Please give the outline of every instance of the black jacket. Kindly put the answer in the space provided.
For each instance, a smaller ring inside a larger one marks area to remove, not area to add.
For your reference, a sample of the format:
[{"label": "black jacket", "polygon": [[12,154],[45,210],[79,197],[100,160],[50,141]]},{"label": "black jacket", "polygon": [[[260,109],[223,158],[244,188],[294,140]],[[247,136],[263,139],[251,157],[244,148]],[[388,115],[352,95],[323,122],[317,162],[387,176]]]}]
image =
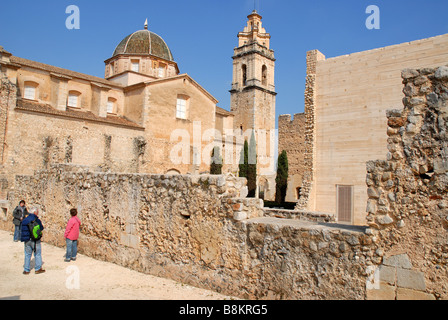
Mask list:
[{"label": "black jacket", "polygon": [[[13,214],[13,224],[17,226],[19,226],[22,221],[24,219],[30,214],[28,212],[25,206],[23,209],[23,213],[20,206],[18,206],[14,209]],[[22,218],[22,220],[20,219]]]}]

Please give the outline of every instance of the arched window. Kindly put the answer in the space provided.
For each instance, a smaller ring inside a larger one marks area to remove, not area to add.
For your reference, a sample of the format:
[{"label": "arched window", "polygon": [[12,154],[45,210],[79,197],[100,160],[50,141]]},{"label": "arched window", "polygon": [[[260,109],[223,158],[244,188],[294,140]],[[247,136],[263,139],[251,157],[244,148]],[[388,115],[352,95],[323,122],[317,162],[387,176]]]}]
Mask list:
[{"label": "arched window", "polygon": [[242,66],[242,82],[243,86],[246,86],[247,84],[247,67],[244,63]]},{"label": "arched window", "polygon": [[34,82],[28,81],[27,80],[24,84],[24,91],[23,98],[25,99],[32,100],[36,100],[38,84]]},{"label": "arched window", "polygon": [[164,174],[169,175],[179,175],[181,174],[179,170],[175,169],[171,169],[169,170]]},{"label": "arched window", "polygon": [[76,108],[80,108],[80,99],[81,93],[77,91],[69,91],[69,93],[67,101],[67,106],[69,107]]},{"label": "arched window", "polygon": [[263,65],[262,70],[262,85],[266,86],[267,84],[267,69],[266,65]]}]

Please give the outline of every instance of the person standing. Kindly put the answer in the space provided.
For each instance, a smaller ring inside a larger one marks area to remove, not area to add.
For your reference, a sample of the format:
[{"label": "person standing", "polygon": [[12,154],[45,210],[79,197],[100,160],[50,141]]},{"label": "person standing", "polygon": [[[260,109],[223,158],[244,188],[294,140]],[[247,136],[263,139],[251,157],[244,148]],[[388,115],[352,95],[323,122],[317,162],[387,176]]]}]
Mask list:
[{"label": "person standing", "polygon": [[77,215],[77,209],[74,208],[70,210],[71,217],[67,224],[64,236],[66,240],[67,249],[66,252],[66,256],[64,260],[66,262],[75,261],[77,254],[77,247],[78,243],[79,233],[81,222]]},{"label": "person standing", "polygon": [[46,272],[42,268],[41,242],[40,236],[38,240],[33,240],[34,237],[29,227],[37,223],[40,234],[44,228],[41,221],[38,217],[39,212],[37,208],[32,208],[29,216],[22,221],[21,236],[21,241],[24,242],[25,256],[24,269],[23,274],[28,275],[30,272],[30,265],[31,257],[34,251],[35,263],[35,274],[40,274]]},{"label": "person standing", "polygon": [[13,240],[15,241],[13,242],[17,242],[20,240],[21,236],[21,226],[22,222],[28,215],[29,214],[25,205],[25,201],[21,200],[18,206],[14,209],[13,214],[13,223],[15,227]]}]

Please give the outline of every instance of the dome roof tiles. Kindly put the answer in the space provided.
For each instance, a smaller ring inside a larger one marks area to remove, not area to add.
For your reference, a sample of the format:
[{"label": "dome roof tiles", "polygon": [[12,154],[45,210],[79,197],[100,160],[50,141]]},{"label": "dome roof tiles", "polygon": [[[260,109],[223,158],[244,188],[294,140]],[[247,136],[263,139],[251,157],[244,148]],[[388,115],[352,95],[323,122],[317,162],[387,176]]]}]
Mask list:
[{"label": "dome roof tiles", "polygon": [[136,32],[126,37],[119,43],[114,52],[113,57],[120,54],[143,55],[150,55],[158,57],[170,61],[174,61],[171,51],[163,39],[158,35],[151,31],[144,29]]}]

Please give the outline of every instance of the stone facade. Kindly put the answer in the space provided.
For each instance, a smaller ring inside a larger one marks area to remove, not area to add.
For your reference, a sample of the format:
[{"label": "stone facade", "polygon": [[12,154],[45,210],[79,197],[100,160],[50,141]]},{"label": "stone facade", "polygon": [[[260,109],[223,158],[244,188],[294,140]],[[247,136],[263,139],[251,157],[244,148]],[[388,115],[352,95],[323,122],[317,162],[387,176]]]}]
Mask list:
[{"label": "stone facade", "polygon": [[421,300],[448,299],[447,206],[448,177],[446,124],[448,120],[448,66],[434,69],[404,70],[402,74],[404,86],[404,110],[388,110],[388,147],[387,160],[368,161],[366,168],[366,182],[369,198],[367,205],[369,227],[335,224],[335,217],[325,213],[263,209],[261,200],[244,198],[247,194],[246,180],[232,176],[123,174],[96,172],[75,165],[54,165],[31,176],[17,176],[17,188],[9,194],[10,204],[2,203],[3,211],[0,228],[12,231],[12,209],[19,199],[25,199],[29,205],[40,207],[46,228],[44,241],[64,247],[63,232],[70,208],[77,207],[83,222],[80,241],[80,253],[119,264],[139,271],[173,279],[196,286],[250,299],[342,299]]},{"label": "stone facade", "polygon": [[87,168],[73,165],[54,165],[31,176],[17,176],[17,188],[9,194],[10,204],[0,222],[1,229],[11,230],[12,210],[18,199],[26,199],[29,206],[38,206],[41,210],[41,218],[45,226],[45,242],[64,247],[63,232],[72,207],[77,208],[82,222],[79,252],[95,258],[113,262],[143,272],[173,279],[196,286],[246,298],[259,299],[364,299],[366,293],[365,284],[367,276],[365,269],[375,255],[373,242],[363,228],[342,229],[337,225],[324,221],[331,221],[331,217],[307,213],[298,213],[296,219],[282,219],[265,216],[261,200],[243,198],[247,192],[245,179],[223,176],[120,174],[91,171]]},{"label": "stone facade", "polygon": [[[180,174],[209,172],[211,153],[214,146],[219,146],[224,159],[223,172],[237,173],[241,144],[234,135],[233,113],[217,107],[217,100],[187,74],[179,74],[176,64],[169,53],[171,69],[159,70],[163,57],[154,56],[152,52],[128,52],[135,44],[127,47],[127,51],[116,55],[106,62],[106,70],[110,70],[110,64],[117,62],[114,76],[104,79],[17,57],[0,47],[1,86],[0,97],[0,138],[1,148],[0,187],[1,199],[6,200],[6,192],[14,187],[15,175],[29,174],[53,164],[66,163],[87,166],[94,171],[135,173]],[[130,62],[139,58],[139,72],[133,70]],[[155,35],[147,30],[142,30],[137,34]],[[178,113],[179,103],[183,103],[183,113]],[[149,60],[157,62],[157,66],[150,64]],[[120,59],[130,60],[121,64]],[[155,40],[163,42],[158,35]],[[165,43],[165,52],[170,51]],[[153,76],[157,69],[161,73]]]},{"label": "stone facade", "polygon": [[305,114],[295,114],[292,120],[290,115],[281,115],[278,120],[278,151],[280,155],[283,150],[287,151],[288,161],[289,173],[286,199],[287,202],[297,202],[300,196],[300,192],[302,185],[303,177],[305,170],[304,166],[305,148],[305,143],[304,139],[305,135]]},{"label": "stone facade", "polygon": [[[396,269],[396,278],[383,279],[382,285],[387,292],[392,287],[397,289],[397,293],[407,297],[411,294],[418,298],[424,294],[430,293],[437,297],[446,299],[448,292],[447,279],[448,251],[447,223],[448,211],[448,137],[447,133],[448,109],[448,67],[440,67],[435,69],[427,68],[417,70],[407,69],[402,72],[405,98],[403,99],[404,109],[387,111],[388,152],[386,160],[371,161],[367,163],[367,176],[366,181],[368,186],[367,219],[368,223],[376,232],[383,242],[382,250],[387,254],[404,254],[405,262],[392,264]],[[386,266],[391,266],[388,259],[382,263]]]},{"label": "stone facade", "polygon": [[317,62],[320,61],[325,60],[325,56],[317,50],[307,52],[307,72],[305,92],[305,132],[304,137],[305,145],[303,165],[304,169],[303,178],[299,200],[296,207],[298,209],[314,208],[314,207],[310,202],[310,198],[312,199],[313,186],[315,166],[315,134],[315,112],[317,95],[316,88],[316,82]]},{"label": "stone facade", "polygon": [[258,181],[257,185],[263,192],[265,199],[273,200],[275,196],[275,125],[276,94],[275,89],[275,61],[274,52],[270,47],[270,36],[262,26],[261,16],[255,10],[248,18],[247,26],[238,34],[239,46],[234,49],[233,64],[233,78],[231,92],[231,110],[234,114],[234,129],[243,133],[245,140],[249,141],[254,130],[257,146],[257,161]]},{"label": "stone facade", "polygon": [[[337,214],[339,222],[362,226],[366,224],[365,204],[368,198],[365,186],[365,163],[371,159],[386,159],[383,151],[386,147],[388,138],[385,118],[387,109],[395,109],[402,99],[401,71],[406,68],[433,68],[445,64],[448,59],[448,34],[434,37],[332,58],[327,58],[317,50],[307,52],[307,77],[305,95],[305,111],[306,117],[304,175],[298,208]],[[344,189],[349,191],[339,192]]]}]

